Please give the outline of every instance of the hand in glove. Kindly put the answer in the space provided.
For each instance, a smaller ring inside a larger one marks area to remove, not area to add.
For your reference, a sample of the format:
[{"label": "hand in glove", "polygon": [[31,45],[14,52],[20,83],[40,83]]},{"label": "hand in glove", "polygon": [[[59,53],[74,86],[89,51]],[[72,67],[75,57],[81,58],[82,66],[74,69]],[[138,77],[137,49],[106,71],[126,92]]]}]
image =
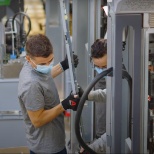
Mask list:
[{"label": "hand in glove", "polygon": [[[69,68],[67,54],[65,58],[63,61],[60,62],[60,63],[64,71]],[[73,53],[74,66],[76,68],[78,64],[78,60],[79,62],[78,57],[78,56],[74,54]]]},{"label": "hand in glove", "polygon": [[[80,100],[80,98],[75,98],[74,95],[70,94],[68,97],[61,102],[62,105],[65,110],[70,109],[74,110],[75,111],[76,111]],[[75,96],[77,96],[76,94]]]},{"label": "hand in glove", "polygon": [[78,94],[80,98],[81,98],[84,92],[84,91],[80,85],[78,85],[78,90],[79,90]]},{"label": "hand in glove", "polygon": [[[81,98],[84,92],[84,91],[80,85],[78,85],[78,90],[79,90],[78,94],[80,98]],[[86,100],[88,100],[88,96],[87,95]],[[88,95],[89,95],[89,94],[88,93]]]}]

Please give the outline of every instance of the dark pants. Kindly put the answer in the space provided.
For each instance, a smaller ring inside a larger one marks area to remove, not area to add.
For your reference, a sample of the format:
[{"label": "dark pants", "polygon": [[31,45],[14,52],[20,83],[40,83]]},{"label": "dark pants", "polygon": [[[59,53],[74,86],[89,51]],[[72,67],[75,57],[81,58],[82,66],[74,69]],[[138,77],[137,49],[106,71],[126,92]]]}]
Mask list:
[{"label": "dark pants", "polygon": [[[55,154],[67,154],[66,148],[63,149],[63,150],[57,153],[52,153]],[[38,153],[34,153],[34,152],[30,150],[30,154],[36,154]],[[50,154],[52,154],[51,152]],[[44,152],[44,154],[45,154],[45,153]]]}]

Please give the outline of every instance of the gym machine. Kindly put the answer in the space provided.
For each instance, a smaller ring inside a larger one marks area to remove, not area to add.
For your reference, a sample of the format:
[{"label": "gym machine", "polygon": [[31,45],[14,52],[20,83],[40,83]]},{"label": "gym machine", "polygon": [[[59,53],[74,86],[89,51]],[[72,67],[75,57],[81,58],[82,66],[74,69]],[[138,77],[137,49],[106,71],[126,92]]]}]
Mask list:
[{"label": "gym machine", "polygon": [[[23,123],[22,115],[20,109],[20,107],[18,101],[17,93],[18,79],[20,71],[25,61],[25,57],[26,53],[24,47],[25,47],[25,43],[31,29],[31,21],[28,15],[24,12],[17,12],[12,16],[8,17],[5,22],[0,22],[0,77],[0,89],[1,93],[0,96],[1,100],[0,105],[0,122],[1,126],[0,131],[0,138],[6,138],[0,146],[0,148],[3,148],[19,146],[24,146],[26,145],[26,141]],[[25,31],[24,23],[26,19],[28,22],[28,29],[29,30]],[[18,134],[18,140],[13,140],[17,137],[16,134]],[[9,133],[9,139],[7,136]]]}]

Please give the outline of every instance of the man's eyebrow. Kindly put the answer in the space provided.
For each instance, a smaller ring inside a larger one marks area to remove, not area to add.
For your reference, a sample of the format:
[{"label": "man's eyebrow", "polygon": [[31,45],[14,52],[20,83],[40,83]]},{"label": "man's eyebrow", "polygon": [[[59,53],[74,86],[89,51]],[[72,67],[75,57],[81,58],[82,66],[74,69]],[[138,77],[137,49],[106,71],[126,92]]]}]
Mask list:
[{"label": "man's eyebrow", "polygon": [[94,64],[94,67],[102,68],[106,68],[107,66],[108,65],[102,66],[98,66]]}]

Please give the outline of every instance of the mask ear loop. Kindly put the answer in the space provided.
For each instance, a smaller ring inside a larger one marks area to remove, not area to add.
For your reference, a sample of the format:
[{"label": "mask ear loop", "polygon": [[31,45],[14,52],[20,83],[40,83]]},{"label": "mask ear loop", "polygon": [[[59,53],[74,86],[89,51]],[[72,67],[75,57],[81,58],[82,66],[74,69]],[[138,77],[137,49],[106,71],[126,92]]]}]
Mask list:
[{"label": "mask ear loop", "polygon": [[53,59],[49,65],[54,65],[54,59]]},{"label": "mask ear loop", "polygon": [[25,59],[28,63],[30,60],[26,59],[28,58],[26,56]]},{"label": "mask ear loop", "polygon": [[36,66],[37,66],[34,61],[30,58],[30,61]]},{"label": "mask ear loop", "polygon": [[[30,61],[35,65],[34,69],[38,67],[37,66],[34,61],[30,58]],[[29,63],[29,59],[28,61],[26,57],[26,59]],[[33,67],[33,66],[32,65],[32,67]]]},{"label": "mask ear loop", "polygon": [[29,61],[25,55],[25,60],[29,62],[30,60],[36,65],[31,59],[31,57]]}]

